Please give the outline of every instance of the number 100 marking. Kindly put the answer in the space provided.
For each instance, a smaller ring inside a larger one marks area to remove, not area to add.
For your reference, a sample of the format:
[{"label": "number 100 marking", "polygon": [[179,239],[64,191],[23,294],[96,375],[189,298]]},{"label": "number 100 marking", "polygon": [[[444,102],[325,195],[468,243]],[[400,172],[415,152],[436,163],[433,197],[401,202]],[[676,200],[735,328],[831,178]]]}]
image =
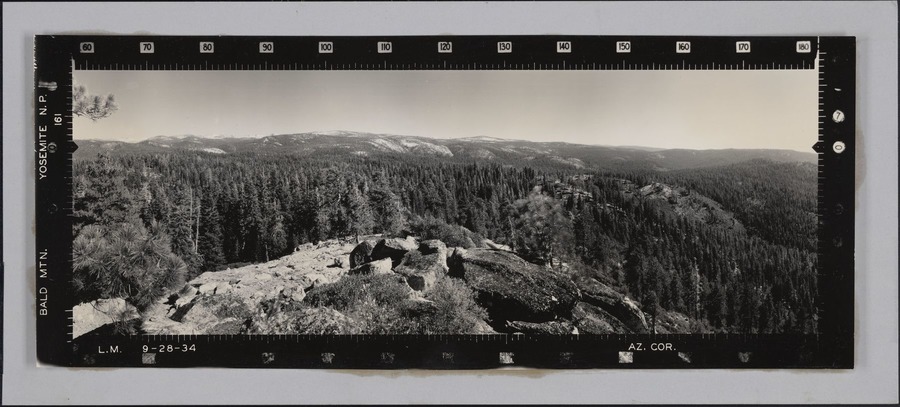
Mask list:
[{"label": "number 100 marking", "polygon": [[319,42],[318,45],[318,52],[321,53],[333,53],[333,43],[331,42]]}]

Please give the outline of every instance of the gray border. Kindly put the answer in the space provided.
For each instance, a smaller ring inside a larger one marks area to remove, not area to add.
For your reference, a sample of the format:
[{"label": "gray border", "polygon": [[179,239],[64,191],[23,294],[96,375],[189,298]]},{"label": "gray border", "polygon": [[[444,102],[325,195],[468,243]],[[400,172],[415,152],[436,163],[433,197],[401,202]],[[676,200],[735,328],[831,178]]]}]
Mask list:
[{"label": "gray border", "polygon": [[[312,3],[128,3],[3,3],[3,164],[5,293],[3,403],[79,404],[83,403],[148,404],[165,403],[454,403],[477,402],[512,403],[834,403],[898,403],[897,239],[897,2],[624,2],[580,3]],[[518,34],[657,35],[855,35],[858,42],[858,130],[856,295],[857,299],[856,369],[847,371],[619,371],[387,372],[191,369],[67,369],[36,366],[34,339],[33,184],[31,132],[32,35],[75,32],[129,34],[333,35]]]}]

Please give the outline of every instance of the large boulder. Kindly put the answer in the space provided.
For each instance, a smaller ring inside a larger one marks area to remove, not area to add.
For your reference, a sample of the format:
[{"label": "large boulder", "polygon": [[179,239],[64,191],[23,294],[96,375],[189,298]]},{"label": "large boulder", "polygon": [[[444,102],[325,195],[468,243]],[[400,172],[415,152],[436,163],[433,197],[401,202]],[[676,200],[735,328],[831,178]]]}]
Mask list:
[{"label": "large boulder", "polygon": [[133,305],[129,304],[123,299],[119,298],[113,299],[101,299],[77,305],[73,308],[73,339],[108,324],[128,321],[140,318],[138,311]]},{"label": "large boulder", "polygon": [[430,240],[422,241],[419,245],[418,250],[423,254],[438,254],[442,257],[446,258],[448,254],[448,249],[445,243],[439,240],[434,239]]},{"label": "large boulder", "polygon": [[566,335],[571,334],[575,331],[575,327],[570,322],[563,320],[559,321],[553,321],[538,323],[519,321],[511,321],[507,322],[507,327],[510,331],[515,332],[534,334]]},{"label": "large boulder", "polygon": [[624,325],[623,323],[603,309],[594,305],[583,302],[579,302],[572,308],[572,320],[574,324],[578,329],[579,333],[584,334],[620,334],[633,332]]},{"label": "large boulder", "polygon": [[383,258],[385,259],[376,260],[360,265],[350,270],[349,274],[353,275],[360,274],[381,274],[390,273],[393,265],[391,258]]},{"label": "large boulder", "polygon": [[[218,293],[210,295],[199,295],[191,302],[179,308],[168,319],[180,324],[179,329],[164,329],[163,332],[168,331],[195,334],[237,334],[245,321],[250,317],[252,313],[245,299],[230,293]],[[152,324],[145,323],[143,327],[147,330],[152,330]]]},{"label": "large boulder", "polygon": [[171,318],[172,320],[197,327],[205,327],[214,325],[218,323],[219,317],[210,308],[207,303],[196,300],[195,301],[179,309]]},{"label": "large boulder", "polygon": [[592,278],[581,278],[576,280],[578,286],[582,295],[583,301],[599,307],[623,323],[631,332],[640,333],[648,333],[648,325],[644,314],[636,303],[626,296],[619,293],[602,283]]},{"label": "large boulder", "polygon": [[430,254],[422,254],[416,251],[411,251],[406,254],[400,264],[393,271],[405,277],[408,285],[416,291],[430,291],[434,285],[438,277],[446,274],[448,270],[446,263],[446,257],[437,252]]},{"label": "large boulder", "polygon": [[371,260],[379,260],[387,258],[390,258],[394,267],[399,265],[406,253],[418,249],[418,243],[411,237],[407,237],[406,239],[394,238],[382,239],[376,244],[372,250],[371,255]]},{"label": "large boulder", "polygon": [[349,266],[352,269],[360,265],[370,262],[372,260],[371,253],[377,243],[373,240],[367,240],[358,244],[350,253]]},{"label": "large boulder", "polygon": [[572,307],[579,297],[578,289],[569,278],[542,267],[529,263],[510,252],[486,249],[472,249],[464,250],[456,249],[448,260],[449,272],[450,276],[460,278],[478,293],[478,302],[487,309],[493,321],[507,321],[543,322],[556,319],[560,316],[568,316]]}]

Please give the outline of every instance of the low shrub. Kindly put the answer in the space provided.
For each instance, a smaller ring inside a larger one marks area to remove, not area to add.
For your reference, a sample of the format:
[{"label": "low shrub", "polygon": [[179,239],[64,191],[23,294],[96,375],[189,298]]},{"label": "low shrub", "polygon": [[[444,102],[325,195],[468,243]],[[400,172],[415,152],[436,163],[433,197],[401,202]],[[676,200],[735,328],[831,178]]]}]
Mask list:
[{"label": "low shrub", "polygon": [[356,307],[368,301],[373,301],[379,305],[387,305],[396,304],[408,298],[410,290],[402,277],[394,274],[376,274],[372,275],[347,275],[335,283],[322,285],[315,288],[308,292],[304,301],[309,304],[316,307],[331,307],[337,310],[342,311]]},{"label": "low shrub", "polygon": [[[346,276],[337,282],[317,287],[308,293],[303,302],[313,307],[325,307],[338,311],[352,320],[360,333],[373,334],[459,334],[476,332],[478,328],[487,317],[487,312],[476,303],[474,292],[462,282],[445,276],[440,277],[430,292],[422,299],[417,300],[402,277],[392,274],[376,275],[358,275]],[[278,306],[272,305],[270,309],[275,312]]]},{"label": "low shrub", "polygon": [[252,311],[239,296],[229,293],[210,295],[201,296],[195,306],[200,306],[209,309],[216,317],[224,319],[227,318],[235,318],[241,320],[246,319],[252,316]]}]

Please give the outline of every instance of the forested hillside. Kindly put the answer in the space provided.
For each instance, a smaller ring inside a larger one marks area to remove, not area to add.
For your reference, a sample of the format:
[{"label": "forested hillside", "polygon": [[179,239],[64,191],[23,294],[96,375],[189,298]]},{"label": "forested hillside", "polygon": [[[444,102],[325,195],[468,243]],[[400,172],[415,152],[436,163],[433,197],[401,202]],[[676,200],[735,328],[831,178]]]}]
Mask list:
[{"label": "forested hillside", "polygon": [[[231,265],[264,262],[292,252],[300,244],[373,234],[441,239],[449,246],[474,247],[484,237],[509,246],[524,259],[577,276],[593,277],[639,301],[645,311],[658,309],[680,312],[695,321],[696,329],[729,332],[815,332],[815,215],[816,168],[811,163],[754,159],[709,166],[680,164],[662,172],[640,162],[630,169],[627,161],[605,170],[589,157],[550,156],[537,160],[459,160],[460,145],[449,145],[455,155],[403,153],[351,154],[324,151],[299,157],[291,154],[147,149],[133,150],[93,148],[75,153],[75,276],[80,301],[108,298],[130,289],[120,283],[98,283],[97,265],[111,252],[132,250],[167,259],[164,266],[135,262],[130,270],[166,267],[184,272],[171,278],[183,280]],[[162,281],[154,292],[177,286],[180,282]],[[153,292],[135,306],[149,306]],[[498,156],[502,145],[483,150]],[[705,160],[694,151],[690,158],[696,163]],[[474,141],[464,148],[479,149]]]}]

